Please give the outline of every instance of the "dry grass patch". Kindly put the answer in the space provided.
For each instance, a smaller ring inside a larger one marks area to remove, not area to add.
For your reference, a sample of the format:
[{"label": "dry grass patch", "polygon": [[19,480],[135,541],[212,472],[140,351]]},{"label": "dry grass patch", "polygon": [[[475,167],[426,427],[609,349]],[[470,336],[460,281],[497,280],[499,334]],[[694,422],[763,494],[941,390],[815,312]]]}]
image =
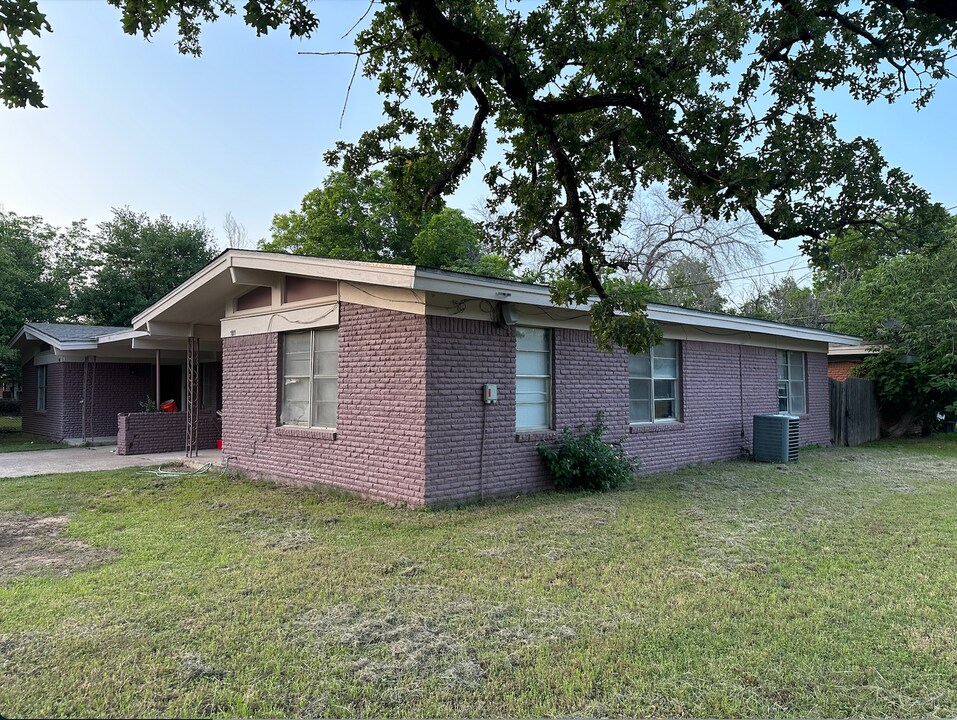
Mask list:
[{"label": "dry grass patch", "polygon": [[0,584],[22,576],[48,575],[65,576],[77,569],[112,560],[117,556],[117,552],[108,548],[93,547],[79,540],[64,537],[63,533],[69,521],[68,516],[37,516],[12,513],[0,513]]}]

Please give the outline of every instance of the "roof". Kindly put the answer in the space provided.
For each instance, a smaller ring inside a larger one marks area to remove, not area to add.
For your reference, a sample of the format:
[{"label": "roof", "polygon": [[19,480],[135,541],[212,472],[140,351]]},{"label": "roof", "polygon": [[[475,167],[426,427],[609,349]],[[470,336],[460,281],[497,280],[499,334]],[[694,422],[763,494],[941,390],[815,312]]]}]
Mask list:
[{"label": "roof", "polygon": [[27,323],[14,336],[9,343],[11,347],[20,340],[39,340],[59,349],[91,349],[97,347],[99,338],[119,332],[129,331],[128,327],[86,325],[82,324],[54,323]]},{"label": "roof", "polygon": [[[363,283],[418,291],[451,294],[471,298],[560,309],[552,302],[549,288],[545,286],[410,265],[352,261],[252,250],[228,249],[183,283],[133,319],[133,329],[145,330],[148,323],[158,320],[178,322],[218,324],[222,316],[222,298],[237,294],[234,282],[241,273],[269,272]],[[847,346],[859,346],[860,338],[823,330],[719,313],[706,312],[659,304],[648,304],[648,316],[655,321],[727,331],[753,333]],[[590,303],[569,309],[589,311]]]}]

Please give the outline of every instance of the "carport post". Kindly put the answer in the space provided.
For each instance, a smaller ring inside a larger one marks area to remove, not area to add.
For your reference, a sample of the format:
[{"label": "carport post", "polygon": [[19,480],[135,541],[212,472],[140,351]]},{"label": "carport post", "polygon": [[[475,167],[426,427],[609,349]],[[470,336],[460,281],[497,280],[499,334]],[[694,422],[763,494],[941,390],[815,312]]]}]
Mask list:
[{"label": "carport post", "polygon": [[155,353],[155,405],[157,410],[159,410],[160,398],[160,370],[161,366],[160,357],[160,350],[156,348]]}]

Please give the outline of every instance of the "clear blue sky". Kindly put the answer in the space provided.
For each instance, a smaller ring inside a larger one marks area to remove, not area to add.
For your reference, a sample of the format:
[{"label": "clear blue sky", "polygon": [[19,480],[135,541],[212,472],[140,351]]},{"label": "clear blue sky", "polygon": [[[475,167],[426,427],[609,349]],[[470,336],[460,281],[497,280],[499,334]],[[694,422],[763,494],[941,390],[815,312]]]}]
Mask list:
[{"label": "clear blue sky", "polygon": [[[205,55],[198,59],[177,54],[170,29],[148,41],[122,33],[117,10],[98,0],[40,0],[55,31],[33,45],[41,56],[40,79],[46,93],[46,110],[0,110],[0,205],[19,214],[38,214],[57,225],[84,217],[94,223],[108,218],[111,207],[125,206],[154,215],[165,213],[180,221],[203,217],[219,234],[225,214],[230,211],[254,239],[267,235],[272,215],[297,206],[304,193],[320,184],[328,171],[321,154],[339,140],[353,140],[379,122],[380,110],[373,83],[357,76],[341,128],[340,115],[354,60],[348,57],[299,56],[298,51],[349,50],[351,40],[340,38],[367,8],[366,0],[324,0],[315,4],[323,21],[318,35],[309,41],[292,41],[282,31],[260,39],[236,17],[206,27],[202,40]],[[839,113],[841,134],[872,136],[879,140],[890,163],[905,168],[945,206],[957,206],[957,188],[952,178],[957,161],[954,122],[957,112],[957,82],[943,83],[930,107],[918,113],[909,104],[861,106],[835,97],[827,105]],[[479,172],[475,172],[449,202],[468,211],[485,196]],[[797,255],[797,243],[766,252],[769,260]],[[784,261],[771,269],[784,269],[793,263]]]}]

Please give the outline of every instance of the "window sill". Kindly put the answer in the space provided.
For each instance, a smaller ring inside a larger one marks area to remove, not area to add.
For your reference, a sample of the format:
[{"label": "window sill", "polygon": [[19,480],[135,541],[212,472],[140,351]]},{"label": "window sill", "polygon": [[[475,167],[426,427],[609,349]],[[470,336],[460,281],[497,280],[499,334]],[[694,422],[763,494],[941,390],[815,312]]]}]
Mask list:
[{"label": "window sill", "polygon": [[561,432],[556,430],[530,430],[528,431],[517,431],[515,435],[515,440],[517,443],[532,442],[538,442],[556,440],[561,436]]},{"label": "window sill", "polygon": [[292,426],[279,426],[273,429],[273,434],[282,437],[291,437],[313,439],[336,440],[337,434],[335,429]]},{"label": "window sill", "polygon": [[670,422],[646,423],[631,424],[628,428],[629,434],[637,434],[666,432],[674,432],[683,431],[686,427],[685,423],[676,421]]}]

